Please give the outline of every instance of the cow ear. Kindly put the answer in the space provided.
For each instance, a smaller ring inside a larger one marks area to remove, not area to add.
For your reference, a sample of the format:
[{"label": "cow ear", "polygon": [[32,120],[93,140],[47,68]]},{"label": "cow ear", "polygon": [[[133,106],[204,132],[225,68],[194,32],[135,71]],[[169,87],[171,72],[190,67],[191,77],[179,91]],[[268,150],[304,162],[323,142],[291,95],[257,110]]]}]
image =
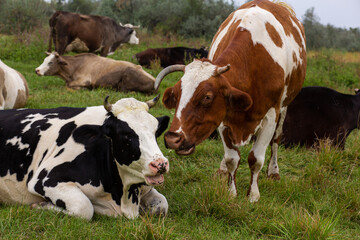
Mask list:
[{"label": "cow ear", "polygon": [[162,117],[158,117],[157,119],[159,123],[158,126],[158,128],[155,134],[156,138],[157,138],[167,129],[169,122],[170,118],[168,116],[164,116]]},{"label": "cow ear", "polygon": [[163,104],[164,104],[166,108],[171,109],[176,107],[176,100],[177,102],[176,96],[174,92],[174,87],[171,87],[166,89],[163,95],[163,100],[162,98]]},{"label": "cow ear", "polygon": [[253,101],[250,95],[245,92],[244,92],[233,87],[230,87],[230,88],[226,97],[227,97],[228,106],[229,106],[231,110],[236,111],[246,111],[252,106],[253,102]]},{"label": "cow ear", "polygon": [[67,60],[65,60],[61,57],[59,57],[58,62],[60,65],[67,65],[69,64],[65,61]]}]

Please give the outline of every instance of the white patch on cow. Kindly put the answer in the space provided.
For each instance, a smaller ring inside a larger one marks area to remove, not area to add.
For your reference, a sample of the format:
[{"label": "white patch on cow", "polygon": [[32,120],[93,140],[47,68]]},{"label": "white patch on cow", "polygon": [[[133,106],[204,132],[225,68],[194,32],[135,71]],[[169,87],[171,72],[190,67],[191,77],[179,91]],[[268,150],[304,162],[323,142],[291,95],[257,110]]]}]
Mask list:
[{"label": "white patch on cow", "polygon": [[25,92],[26,90],[23,79],[21,77],[18,72],[14,69],[8,66],[0,60],[0,68],[3,69],[5,76],[5,87],[7,94],[6,98],[4,99],[4,103],[2,104],[1,109],[13,108],[15,104],[18,95],[18,91],[20,90]]},{"label": "white patch on cow", "polygon": [[50,55],[45,58],[43,62],[39,67],[35,69],[38,75],[43,76],[45,75],[48,70],[49,70],[52,63],[55,57],[55,55],[56,54],[52,53]]},{"label": "white patch on cow", "polygon": [[203,62],[198,60],[194,60],[193,62],[187,65],[185,69],[185,73],[181,79],[181,86],[182,92],[178,108],[176,113],[176,117],[181,121],[181,114],[183,110],[189,102],[196,90],[200,83],[207,80],[214,75],[216,68],[217,67],[209,62]]},{"label": "white patch on cow", "polygon": [[25,119],[21,121],[22,124],[26,124],[22,131],[23,134],[30,130],[31,129],[31,125],[35,122],[39,120],[41,120],[47,117],[48,116],[53,116],[55,117],[59,114],[57,113],[52,113],[44,115],[37,113],[35,114],[31,114],[27,115]]},{"label": "white patch on cow", "polygon": [[139,44],[139,40],[136,36],[136,31],[134,30],[131,35],[129,40],[129,44],[135,44],[135,45]]},{"label": "white patch on cow", "polygon": [[253,167],[253,176],[251,186],[251,190],[249,196],[250,202],[257,202],[260,197],[257,180],[260,171],[263,166],[265,157],[266,150],[274,134],[276,126],[276,113],[275,108],[270,108],[262,121],[261,127],[257,134],[257,138],[251,150],[254,154],[255,159],[256,157],[256,162]]},{"label": "white patch on cow", "polygon": [[[238,23],[237,29],[241,30],[245,29],[249,31],[254,45],[259,44],[263,45],[275,62],[278,63],[285,73],[285,78],[290,74],[297,65],[302,63],[302,60],[300,56],[300,47],[295,40],[292,34],[287,36],[283,27],[273,14],[257,6],[246,9],[240,9],[234,12],[233,17],[229,23],[219,33],[216,39],[213,40],[209,54],[209,59],[212,60],[217,50],[218,46],[227,33],[231,25]],[[276,45],[271,38],[266,28],[267,23],[271,24],[275,28],[283,42],[283,44],[281,48]],[[293,62],[293,52],[295,52],[297,62]],[[303,43],[303,47],[305,46],[303,38]],[[296,31],[300,31],[298,27]]]},{"label": "white patch on cow", "polygon": [[18,146],[18,149],[21,150],[28,148],[29,148],[29,144],[23,144],[22,142],[22,138],[20,137],[15,136],[14,138],[13,136],[13,138],[6,141],[6,144],[10,144],[14,146]]},{"label": "white patch on cow", "polygon": [[235,172],[238,166],[239,160],[240,162],[240,157],[237,151],[233,149],[228,148],[224,140],[223,132],[227,127],[222,124],[224,123],[221,123],[218,129],[223,143],[224,149],[224,156],[220,164],[220,171],[222,172],[229,173],[230,175],[229,190],[232,196],[236,196],[237,192],[235,184]]}]

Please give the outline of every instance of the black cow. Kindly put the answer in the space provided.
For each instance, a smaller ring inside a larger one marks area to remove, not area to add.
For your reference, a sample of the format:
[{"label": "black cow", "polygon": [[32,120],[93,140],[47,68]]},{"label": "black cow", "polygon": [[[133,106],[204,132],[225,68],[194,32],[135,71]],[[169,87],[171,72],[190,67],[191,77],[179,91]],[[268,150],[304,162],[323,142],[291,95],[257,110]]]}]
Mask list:
[{"label": "black cow", "polygon": [[150,67],[152,61],[159,60],[162,67],[166,67],[171,65],[180,64],[184,64],[187,62],[191,62],[195,58],[200,58],[207,57],[208,51],[203,47],[199,49],[194,48],[178,47],[174,47],[170,48],[150,48],[142,52],[140,52],[135,55],[140,65]]},{"label": "black cow", "polygon": [[100,52],[100,56],[106,56],[113,53],[122,43],[138,44],[139,40],[136,36],[135,27],[129,24],[125,25],[120,25],[110,18],[109,17],[93,15],[86,15],[62,11],[56,11],[49,20],[50,34],[48,52],[51,52],[51,45],[53,40],[55,46],[55,50],[60,54],[64,54],[67,46],[77,38],[81,41],[85,43],[90,52]]},{"label": "black cow", "polygon": [[282,143],[287,147],[300,144],[309,147],[313,146],[320,139],[330,139],[332,145],[337,146],[343,149],[345,145],[346,138],[353,130],[359,126],[360,96],[359,90],[356,90],[356,95],[343,94],[331,89],[324,87],[313,87],[304,87],[294,100],[288,107],[286,117],[284,121],[283,130]]},{"label": "black cow", "polygon": [[123,215],[129,218],[138,217],[140,209],[157,214],[166,214],[168,207],[166,198],[152,187],[163,183],[164,178],[163,174],[169,171],[169,163],[160,150],[155,139],[167,128],[169,117],[156,118],[148,113],[149,108],[155,104],[154,99],[146,103],[130,98],[120,100],[111,106],[106,100],[104,106],[81,108],[34,109],[6,110],[0,111],[0,202],[32,205],[32,207],[58,210],[74,216],[91,219],[94,212],[111,216],[118,216]]}]

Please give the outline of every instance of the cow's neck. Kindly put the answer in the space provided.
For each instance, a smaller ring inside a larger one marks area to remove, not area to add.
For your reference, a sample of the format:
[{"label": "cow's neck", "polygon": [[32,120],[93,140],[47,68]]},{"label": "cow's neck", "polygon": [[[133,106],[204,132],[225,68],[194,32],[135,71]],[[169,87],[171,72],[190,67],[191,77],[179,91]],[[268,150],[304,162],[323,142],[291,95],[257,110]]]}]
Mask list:
[{"label": "cow's neck", "polygon": [[61,69],[58,74],[58,75],[66,81],[66,83],[72,82],[74,79],[75,74],[79,65],[82,61],[79,61],[79,59],[74,59],[74,57],[72,56],[63,56],[67,62],[69,64],[65,65],[62,65]]}]

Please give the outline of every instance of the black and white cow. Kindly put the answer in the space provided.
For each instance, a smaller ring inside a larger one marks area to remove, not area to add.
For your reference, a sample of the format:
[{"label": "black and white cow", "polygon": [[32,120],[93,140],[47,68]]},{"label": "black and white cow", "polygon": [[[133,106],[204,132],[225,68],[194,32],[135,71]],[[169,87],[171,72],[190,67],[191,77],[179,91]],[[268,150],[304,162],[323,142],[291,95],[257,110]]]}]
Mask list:
[{"label": "black and white cow", "polygon": [[29,204],[34,207],[62,211],[67,214],[87,219],[91,219],[94,213],[112,216],[119,216],[123,215],[129,218],[137,217],[140,211],[144,210],[153,214],[166,214],[168,207],[167,199],[152,187],[161,184],[165,181],[163,174],[169,171],[169,163],[157,145],[156,138],[167,128],[169,120],[168,116],[156,118],[147,112],[156,102],[157,98],[144,103],[131,98],[122,99],[111,105],[105,98],[104,106],[99,106],[83,108],[71,108],[4,110],[0,112],[0,201],[7,203]]}]

